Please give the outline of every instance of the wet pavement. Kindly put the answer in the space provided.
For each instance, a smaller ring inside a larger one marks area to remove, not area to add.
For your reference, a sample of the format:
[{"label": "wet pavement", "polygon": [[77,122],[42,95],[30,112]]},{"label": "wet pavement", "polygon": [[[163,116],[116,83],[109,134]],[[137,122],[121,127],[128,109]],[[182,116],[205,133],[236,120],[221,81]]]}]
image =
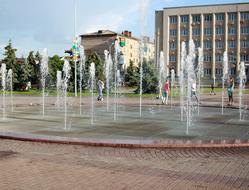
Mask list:
[{"label": "wet pavement", "polygon": [[109,145],[119,144],[117,146],[135,145],[135,147],[153,147],[153,145],[161,147],[165,147],[173,145],[182,145],[195,146],[201,144],[244,144],[249,145],[249,118],[248,109],[244,114],[244,119],[240,122],[238,105],[231,107],[225,107],[223,116],[221,113],[220,100],[220,95],[214,96],[206,95],[202,97],[199,116],[197,113],[197,108],[196,103],[193,107],[193,114],[192,126],[186,127],[186,121],[181,121],[180,109],[177,100],[169,101],[169,105],[162,105],[159,100],[151,98],[143,99],[142,116],[139,115],[138,98],[119,97],[116,115],[116,120],[114,120],[113,103],[113,99],[110,99],[109,111],[106,110],[106,102],[95,102],[93,124],[91,123],[92,119],[91,101],[91,97],[84,97],[80,115],[79,98],[69,97],[66,131],[65,128],[64,111],[63,104],[58,107],[55,105],[56,97],[50,97],[46,98],[45,117],[42,116],[41,98],[33,96],[21,96],[15,97],[15,103],[14,112],[11,112],[9,105],[7,109],[7,118],[0,123],[0,136],[15,137],[36,140],[53,140],[65,142],[80,142],[83,144],[87,142],[91,143]]}]

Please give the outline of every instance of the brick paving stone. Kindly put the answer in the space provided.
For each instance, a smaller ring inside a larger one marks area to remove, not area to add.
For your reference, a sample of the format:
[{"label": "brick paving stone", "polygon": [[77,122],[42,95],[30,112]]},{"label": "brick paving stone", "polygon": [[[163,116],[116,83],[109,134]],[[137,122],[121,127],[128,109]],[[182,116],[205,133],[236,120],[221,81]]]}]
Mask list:
[{"label": "brick paving stone", "polygon": [[178,190],[193,189],[204,190],[208,190],[229,189],[236,190],[240,189],[245,190],[249,190],[249,148],[228,148],[178,149],[132,149],[101,147],[92,147],[76,145],[68,145],[52,144],[6,140],[0,140],[0,189],[5,190],[14,189],[19,190],[36,189],[40,190],[49,189],[54,190],[73,189],[97,189],[110,190],[108,189],[123,190],[152,190],[150,189],[161,190],[169,189]]}]

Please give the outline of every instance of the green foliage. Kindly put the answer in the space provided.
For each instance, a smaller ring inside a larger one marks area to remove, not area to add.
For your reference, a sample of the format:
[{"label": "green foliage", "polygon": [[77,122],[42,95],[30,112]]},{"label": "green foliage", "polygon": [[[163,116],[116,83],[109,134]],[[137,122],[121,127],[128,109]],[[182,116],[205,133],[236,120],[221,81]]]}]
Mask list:
[{"label": "green foliage", "polygon": [[[27,58],[27,62],[31,70],[30,79],[32,85],[35,84],[36,86],[39,82],[39,75],[40,77],[39,68],[39,61],[38,61],[36,56],[34,56],[34,52],[32,51],[30,51],[28,56]],[[39,55],[39,52],[38,53]]]},{"label": "green foliage", "polygon": [[96,73],[95,72],[96,79],[100,79],[100,80],[104,81],[104,62],[96,52],[91,53],[87,58],[86,63],[86,70],[88,73],[90,65],[92,62],[95,63],[95,67]]},{"label": "green foliage", "polygon": [[32,66],[27,63],[29,62],[25,61],[19,64],[17,64],[17,71],[18,83],[18,87],[19,89],[23,87],[21,86],[26,86],[26,84],[30,81],[32,70]]},{"label": "green foliage", "polygon": [[5,49],[3,63],[7,64],[6,65],[7,70],[12,69],[13,73],[13,79],[14,87],[16,86],[14,85],[18,83],[17,71],[17,67],[16,54],[15,55],[16,50],[12,46],[11,40],[10,39],[8,45],[3,49]]},{"label": "green foliage", "polygon": [[55,83],[57,79],[56,76],[57,78],[57,71],[62,71],[64,62],[58,55],[54,55],[53,57],[49,58],[49,72],[50,80],[54,82],[52,83]]},{"label": "green foliage", "polygon": [[[143,63],[142,69],[143,67],[143,78],[142,83],[143,93],[156,93],[157,91],[157,87],[158,81],[156,69],[154,63],[150,61],[149,62],[145,61]],[[138,87],[135,92],[138,93],[140,92],[140,84],[138,84]]]},{"label": "green foliage", "polygon": [[133,87],[138,86],[139,82],[139,68],[135,66],[134,67],[133,61],[130,61],[130,65],[127,68],[127,70],[125,76],[125,84],[130,87]]}]

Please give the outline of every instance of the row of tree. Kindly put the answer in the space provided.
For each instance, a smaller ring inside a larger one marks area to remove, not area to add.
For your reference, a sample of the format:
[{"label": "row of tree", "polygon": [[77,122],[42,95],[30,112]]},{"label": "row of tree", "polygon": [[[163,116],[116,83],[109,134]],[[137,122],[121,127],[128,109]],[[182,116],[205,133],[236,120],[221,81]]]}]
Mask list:
[{"label": "row of tree", "polygon": [[[14,90],[24,90],[28,82],[31,82],[33,88],[40,88],[40,65],[42,57],[39,52],[30,51],[27,58],[16,58],[16,49],[12,47],[11,40],[8,44],[4,49],[5,50],[4,55],[2,62],[6,64],[7,69],[12,69],[13,73],[13,84]],[[156,92],[157,88],[158,81],[155,67],[153,62],[149,62],[143,61],[143,93],[149,93]],[[105,81],[104,74],[104,61],[98,56],[96,52],[92,52],[87,58],[85,64],[83,84],[84,84],[83,88],[87,88],[88,80],[88,70],[91,63],[94,62],[96,66],[96,78]],[[49,75],[47,79],[47,83],[49,87],[55,87],[57,71],[62,70],[64,62],[59,55],[55,55],[49,58]],[[140,72],[139,67],[134,66],[133,62],[130,62],[130,64],[125,71],[124,82],[126,86],[139,88]],[[69,84],[69,90],[73,92],[74,86],[74,63],[70,61],[71,69],[71,76]],[[138,88],[136,91],[138,92]]]}]

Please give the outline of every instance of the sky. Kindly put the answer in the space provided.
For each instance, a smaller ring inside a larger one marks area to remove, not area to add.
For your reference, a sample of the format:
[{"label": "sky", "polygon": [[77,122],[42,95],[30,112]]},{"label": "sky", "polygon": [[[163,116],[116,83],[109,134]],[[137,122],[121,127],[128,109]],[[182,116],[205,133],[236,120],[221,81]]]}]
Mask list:
[{"label": "sky", "polygon": [[132,31],[134,36],[138,37],[144,34],[154,39],[155,14],[155,10],[161,10],[166,7],[170,7],[227,3],[249,2],[246,0],[161,0],[0,0],[0,58],[3,58],[3,49],[11,38],[13,46],[17,49],[17,56],[20,57],[22,56],[27,57],[29,51],[40,51],[44,48],[48,48],[49,55],[57,54],[61,56],[64,54],[64,50],[71,48],[74,35],[74,1],[76,1],[77,8],[76,33],[78,35],[96,31],[100,29],[109,29],[120,33],[125,30]]}]

